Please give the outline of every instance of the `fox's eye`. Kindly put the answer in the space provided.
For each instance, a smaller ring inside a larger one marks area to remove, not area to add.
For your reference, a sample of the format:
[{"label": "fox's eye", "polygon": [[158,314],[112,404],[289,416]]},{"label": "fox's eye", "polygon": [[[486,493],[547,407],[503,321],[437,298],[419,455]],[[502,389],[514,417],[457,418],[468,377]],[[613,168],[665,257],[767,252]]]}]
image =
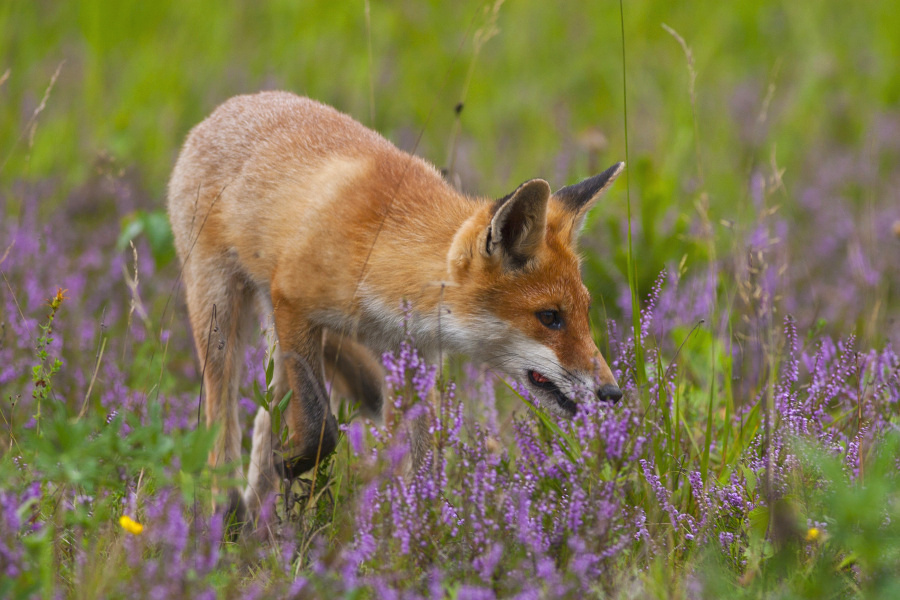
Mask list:
[{"label": "fox's eye", "polygon": [[539,321],[545,326],[550,329],[557,330],[561,328],[563,323],[559,311],[555,310],[546,310],[537,312],[536,315]]}]

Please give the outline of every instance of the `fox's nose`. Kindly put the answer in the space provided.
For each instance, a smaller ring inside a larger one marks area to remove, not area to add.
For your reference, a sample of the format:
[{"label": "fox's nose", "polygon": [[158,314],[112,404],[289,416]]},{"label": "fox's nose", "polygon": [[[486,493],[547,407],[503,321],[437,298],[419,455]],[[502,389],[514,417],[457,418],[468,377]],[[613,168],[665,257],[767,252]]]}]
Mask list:
[{"label": "fox's nose", "polygon": [[605,384],[597,391],[597,395],[601,401],[608,402],[615,404],[622,398],[623,394],[621,390],[614,384]]}]

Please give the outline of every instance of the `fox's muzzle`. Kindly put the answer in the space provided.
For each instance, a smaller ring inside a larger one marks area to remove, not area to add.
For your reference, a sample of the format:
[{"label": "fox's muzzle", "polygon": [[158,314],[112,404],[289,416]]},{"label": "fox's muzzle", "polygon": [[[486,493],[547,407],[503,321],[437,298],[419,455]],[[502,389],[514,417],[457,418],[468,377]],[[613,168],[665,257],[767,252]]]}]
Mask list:
[{"label": "fox's muzzle", "polygon": [[597,389],[597,396],[601,401],[616,404],[623,396],[622,390],[613,384],[606,384]]}]

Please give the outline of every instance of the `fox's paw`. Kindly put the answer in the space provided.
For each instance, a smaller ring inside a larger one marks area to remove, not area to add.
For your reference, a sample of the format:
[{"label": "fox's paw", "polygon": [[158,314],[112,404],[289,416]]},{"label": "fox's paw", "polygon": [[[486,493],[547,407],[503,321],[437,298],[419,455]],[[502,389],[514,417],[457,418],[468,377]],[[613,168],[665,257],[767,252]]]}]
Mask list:
[{"label": "fox's paw", "polygon": [[280,477],[283,479],[293,480],[304,473],[313,469],[316,462],[315,458],[309,458],[300,456],[289,458],[275,456],[275,469]]}]

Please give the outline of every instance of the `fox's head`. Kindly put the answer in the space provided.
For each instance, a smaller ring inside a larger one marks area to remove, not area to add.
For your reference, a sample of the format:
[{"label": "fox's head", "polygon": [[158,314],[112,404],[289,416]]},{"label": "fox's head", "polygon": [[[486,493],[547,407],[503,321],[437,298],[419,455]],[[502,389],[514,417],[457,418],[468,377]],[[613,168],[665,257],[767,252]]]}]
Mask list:
[{"label": "fox's head", "polygon": [[590,391],[606,402],[617,402],[622,395],[609,368],[592,338],[589,320],[590,294],[582,282],[576,242],[588,211],[624,169],[624,163],[617,163],[599,175],[552,193],[548,183],[541,179],[530,180],[505,197],[492,203],[468,220],[455,237],[449,256],[451,275],[465,303],[454,303],[457,316],[464,321],[469,352],[495,369],[523,383],[545,408],[560,415],[571,416],[577,411],[576,399]]}]

